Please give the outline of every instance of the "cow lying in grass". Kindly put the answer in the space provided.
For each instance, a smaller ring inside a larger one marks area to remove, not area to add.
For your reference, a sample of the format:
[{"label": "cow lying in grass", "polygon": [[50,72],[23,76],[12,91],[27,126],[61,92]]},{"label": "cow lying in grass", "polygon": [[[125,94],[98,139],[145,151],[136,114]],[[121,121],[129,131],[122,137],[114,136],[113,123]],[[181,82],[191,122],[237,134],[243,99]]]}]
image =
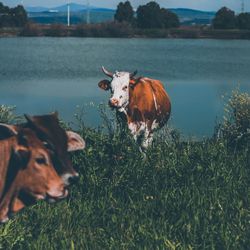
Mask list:
[{"label": "cow lying in grass", "polygon": [[0,124],[0,136],[1,134],[0,146],[0,222],[7,222],[10,214],[17,212],[25,206],[25,203],[18,198],[18,197],[22,191],[38,200],[49,198],[56,200],[61,199],[66,197],[68,192],[65,188],[63,181],[57,174],[51,160],[50,154],[41,141],[38,139],[33,131],[29,129],[20,129],[17,131],[16,127],[4,124]]},{"label": "cow lying in grass", "polygon": [[[36,116],[30,116],[26,115],[27,123],[15,126],[3,125],[0,131],[0,143],[2,150],[0,160],[0,173],[6,169],[6,157],[15,151],[11,150],[9,142],[15,138],[20,138],[24,131],[29,131],[29,144],[25,151],[27,155],[35,155],[36,151],[43,151],[44,155],[47,154],[46,161],[51,163],[50,164],[60,177],[60,181],[62,182],[64,187],[74,182],[78,177],[78,173],[73,168],[68,152],[85,149],[85,141],[76,133],[72,131],[65,131],[60,125],[57,112],[48,115]],[[24,188],[20,188],[19,182],[16,189],[16,181],[10,190],[20,190],[18,191],[8,192],[7,196],[3,197],[0,190],[0,203],[2,206],[2,210],[0,206],[0,221],[5,221],[8,219],[5,210],[9,213],[14,213],[18,211],[31,201],[34,202],[34,197],[37,198],[36,194],[24,190],[29,190],[28,187]],[[20,157],[16,157],[15,154],[11,156],[22,160],[18,161],[10,162],[16,166],[7,169],[12,176],[15,169],[19,169],[19,165],[24,166],[28,169],[35,169],[34,166],[38,164],[38,163],[31,159],[27,163],[27,167],[24,162]],[[6,188],[3,187],[7,177],[1,173],[0,184],[0,189],[3,193]],[[51,202],[58,200],[59,197],[47,194],[46,198]],[[36,176],[35,180],[39,183],[45,181]],[[31,178],[32,176],[31,171],[26,170],[24,173],[29,173]],[[6,134],[7,134],[12,138],[6,139]],[[16,148],[21,145],[16,144]],[[7,179],[10,184],[11,180]],[[5,146],[9,144],[9,148]],[[2,163],[5,166],[1,166]],[[43,164],[42,160],[40,163]]]},{"label": "cow lying in grass", "polygon": [[110,80],[105,79],[99,82],[99,87],[104,90],[110,90],[112,95],[109,101],[110,106],[123,114],[127,123],[128,127],[136,141],[140,138],[142,138],[140,145],[144,151],[152,142],[154,129],[155,130],[160,128],[166,124],[169,118],[171,110],[171,105],[169,97],[160,81],[148,78],[142,77],[136,79],[134,78],[137,72],[132,73],[116,71],[114,74],[102,67],[103,72],[112,79]]}]

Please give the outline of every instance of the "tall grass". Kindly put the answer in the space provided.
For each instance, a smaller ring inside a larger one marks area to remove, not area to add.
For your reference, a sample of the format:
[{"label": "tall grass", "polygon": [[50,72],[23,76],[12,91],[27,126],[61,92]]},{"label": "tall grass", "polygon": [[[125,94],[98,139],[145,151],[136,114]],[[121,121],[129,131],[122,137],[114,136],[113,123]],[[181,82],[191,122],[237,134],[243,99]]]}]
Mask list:
[{"label": "tall grass", "polygon": [[147,160],[143,159],[133,139],[117,125],[113,123],[102,113],[108,126],[101,127],[96,129],[86,127],[80,116],[78,118],[80,133],[85,139],[87,144],[86,150],[72,155],[73,161],[80,173],[80,182],[71,188],[69,198],[59,203],[51,205],[41,202],[16,215],[13,220],[0,227],[0,248],[5,249],[249,249],[250,243],[250,199],[249,179],[250,173],[249,146],[240,147],[235,150],[230,147],[225,136],[204,139],[200,141],[182,141],[177,132],[165,130],[165,136],[159,135],[147,153]]}]

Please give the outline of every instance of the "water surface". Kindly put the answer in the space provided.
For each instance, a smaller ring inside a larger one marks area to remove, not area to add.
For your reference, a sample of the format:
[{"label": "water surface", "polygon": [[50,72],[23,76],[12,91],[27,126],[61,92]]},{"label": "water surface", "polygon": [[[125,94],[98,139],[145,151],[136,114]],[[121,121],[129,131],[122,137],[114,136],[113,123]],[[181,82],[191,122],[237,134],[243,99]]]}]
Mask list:
[{"label": "water surface", "polygon": [[68,121],[72,121],[78,105],[81,106],[85,105],[85,120],[88,125],[97,125],[101,123],[97,109],[89,103],[97,105],[102,102],[106,103],[110,94],[97,88],[98,81],[105,77],[99,68],[103,65],[112,71],[116,70],[139,71],[138,75],[161,79],[172,100],[172,114],[170,126],[180,129],[183,134],[199,137],[212,134],[216,119],[222,117],[223,103],[221,96],[228,93],[238,85],[242,91],[250,92],[250,42],[237,40],[145,39],[67,38],[0,38],[0,104],[17,105],[17,113],[44,114],[58,109],[62,118]]}]

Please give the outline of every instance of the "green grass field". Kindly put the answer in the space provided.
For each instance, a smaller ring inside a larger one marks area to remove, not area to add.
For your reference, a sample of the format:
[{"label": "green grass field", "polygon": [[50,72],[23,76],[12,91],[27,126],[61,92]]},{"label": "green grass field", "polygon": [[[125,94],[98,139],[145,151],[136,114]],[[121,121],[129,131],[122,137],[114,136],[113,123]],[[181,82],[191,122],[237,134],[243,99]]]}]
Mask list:
[{"label": "green grass field", "polygon": [[249,140],[245,145],[231,146],[226,138],[209,138],[198,141],[181,140],[177,132],[164,129],[157,137],[147,154],[147,160],[143,159],[130,135],[121,137],[121,131],[114,126],[96,129],[87,128],[80,121],[79,128],[80,132],[86,140],[87,146],[85,151],[72,155],[73,161],[81,176],[79,183],[71,187],[69,198],[56,204],[38,203],[32,207],[27,208],[6,224],[0,226],[0,249],[122,249],[250,249],[250,157]]}]

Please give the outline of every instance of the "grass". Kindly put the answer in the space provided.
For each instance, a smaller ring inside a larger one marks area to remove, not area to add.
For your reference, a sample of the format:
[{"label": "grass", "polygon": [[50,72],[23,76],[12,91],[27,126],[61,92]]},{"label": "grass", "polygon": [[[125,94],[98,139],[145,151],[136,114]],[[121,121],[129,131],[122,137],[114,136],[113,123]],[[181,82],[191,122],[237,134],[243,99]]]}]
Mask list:
[{"label": "grass", "polygon": [[0,226],[0,249],[130,249],[249,249],[250,243],[250,160],[249,145],[235,149],[230,146],[225,138],[209,138],[198,141],[182,141],[176,132],[165,129],[157,137],[153,145],[149,150],[147,159],[144,161],[130,135],[120,136],[124,132],[114,125],[110,126],[107,119],[104,128],[95,129],[86,127],[80,118],[79,127],[81,135],[86,139],[87,147],[85,151],[72,154],[73,161],[81,176],[78,184],[71,187],[69,199],[56,204],[48,204],[44,202],[40,202],[18,214],[9,222],[5,225]]}]

